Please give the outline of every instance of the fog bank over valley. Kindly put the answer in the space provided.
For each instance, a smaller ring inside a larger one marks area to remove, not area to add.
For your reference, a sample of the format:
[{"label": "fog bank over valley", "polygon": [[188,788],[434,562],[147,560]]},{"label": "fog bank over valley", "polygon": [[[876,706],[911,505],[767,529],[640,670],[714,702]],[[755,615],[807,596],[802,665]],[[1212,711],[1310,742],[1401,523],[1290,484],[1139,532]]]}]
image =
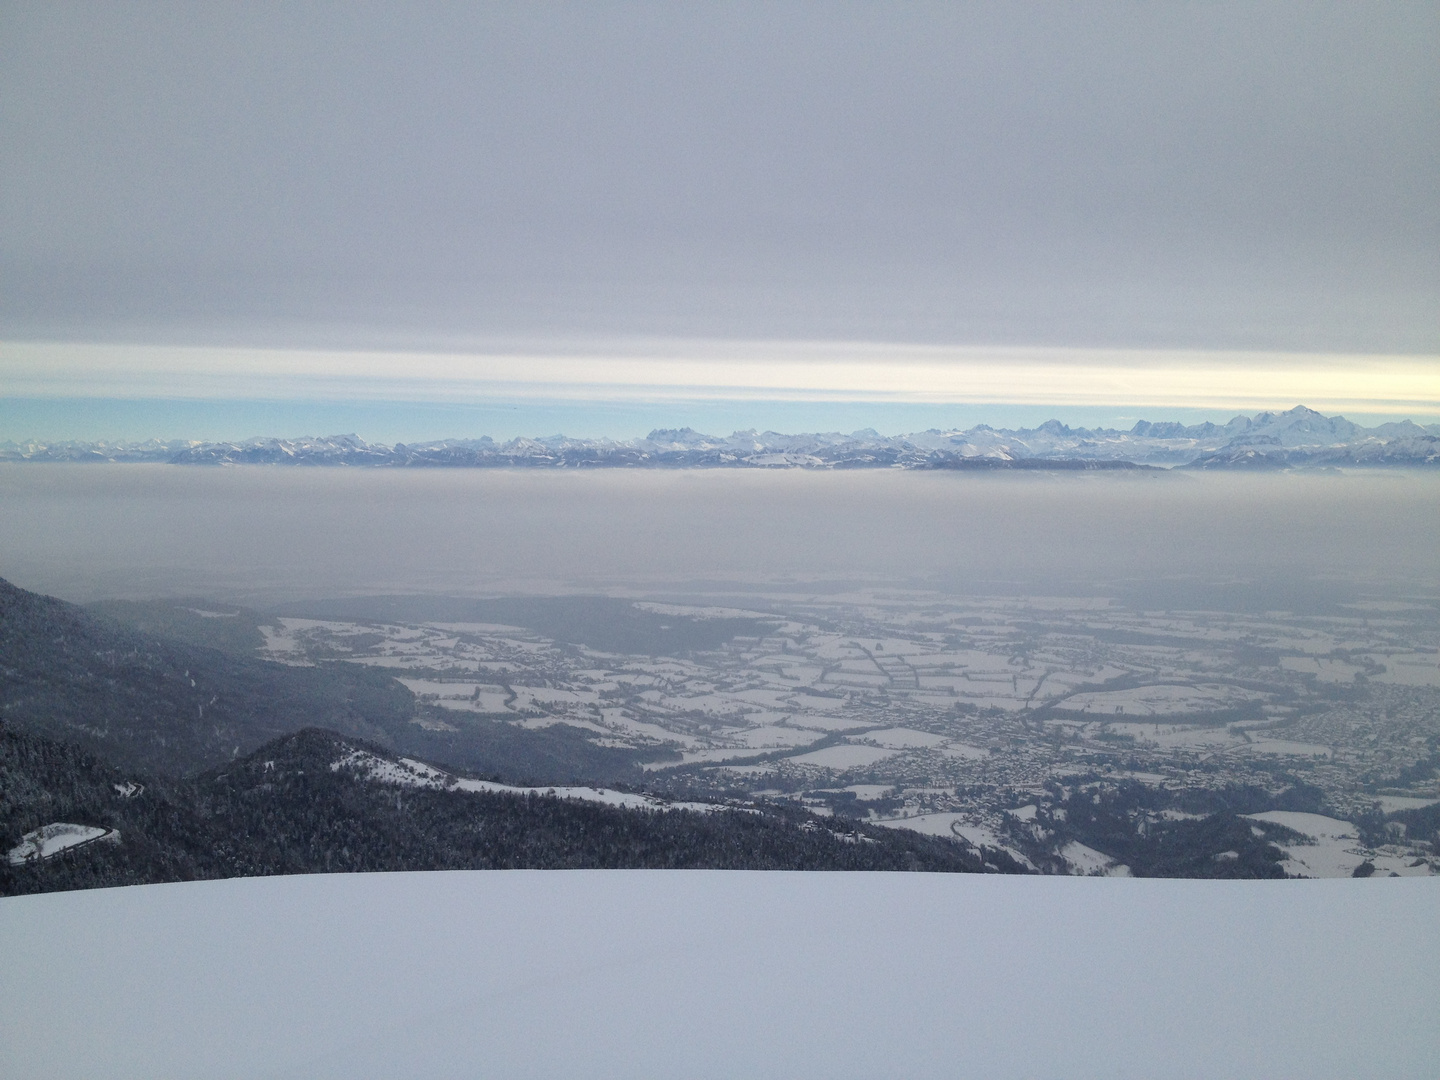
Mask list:
[{"label": "fog bank over valley", "polygon": [[49,465],[0,468],[0,499],[11,509],[0,521],[1,573],[18,584],[78,600],[195,594],[255,601],[400,592],[469,595],[572,592],[809,591],[858,582],[964,592],[1130,592],[1141,586],[1249,584],[1294,591],[1306,581],[1380,591],[1433,589],[1439,576],[1433,540],[1440,522],[1440,476],[1410,472],[1281,476],[1065,475],[985,476],[882,471],[836,474],[685,471],[602,472],[285,470],[261,467],[215,470]]}]

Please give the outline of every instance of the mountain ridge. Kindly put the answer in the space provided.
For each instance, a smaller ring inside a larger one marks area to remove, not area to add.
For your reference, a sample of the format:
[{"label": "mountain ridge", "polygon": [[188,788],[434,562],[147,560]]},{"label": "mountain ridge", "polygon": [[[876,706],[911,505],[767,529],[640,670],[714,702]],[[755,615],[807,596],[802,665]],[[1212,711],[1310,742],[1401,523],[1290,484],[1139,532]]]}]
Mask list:
[{"label": "mountain ridge", "polygon": [[160,463],[198,465],[268,464],[367,467],[696,468],[896,468],[907,469],[1120,468],[1277,469],[1301,467],[1420,467],[1440,465],[1440,424],[1420,425],[1408,420],[1367,427],[1299,405],[1289,410],[1237,416],[1225,424],[1139,420],[1131,429],[1073,428],[1053,418],[1034,428],[998,429],[982,424],[966,429],[933,429],[888,437],[867,428],[848,434],[833,432],[789,434],[745,429],[720,438],[685,428],[655,429],[642,438],[628,440],[571,438],[563,435],[496,441],[488,436],[390,444],[368,442],[355,434],[291,438],[259,437],[243,441],[0,442],[0,462]]},{"label": "mountain ridge", "polygon": [[[18,730],[0,720],[0,842],[11,854],[0,865],[0,896],[158,882],[306,873],[479,869],[677,868],[1025,873],[1025,868],[1000,850],[847,820],[821,819],[799,807],[781,804],[705,806],[631,797],[627,804],[456,778],[370,742],[309,727],[271,740],[245,756],[193,777],[176,779],[126,769],[80,747]],[[29,859],[24,840],[44,828],[73,822],[104,831],[112,840]]]},{"label": "mountain ridge", "polygon": [[124,765],[180,774],[207,768],[248,752],[271,739],[319,722],[354,736],[389,742],[393,731],[404,729],[414,708],[413,694],[388,676],[347,665],[310,668],[291,667],[166,636],[42,594],[31,593],[0,578],[0,720],[13,727],[79,745]]}]

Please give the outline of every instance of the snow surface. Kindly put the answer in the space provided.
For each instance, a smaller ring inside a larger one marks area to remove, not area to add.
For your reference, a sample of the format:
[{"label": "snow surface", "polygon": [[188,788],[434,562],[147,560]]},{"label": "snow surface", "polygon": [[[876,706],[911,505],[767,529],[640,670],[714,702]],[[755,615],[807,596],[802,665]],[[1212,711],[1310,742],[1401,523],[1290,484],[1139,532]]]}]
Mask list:
[{"label": "snow surface", "polygon": [[28,862],[49,859],[65,850],[94,842],[102,839],[118,843],[121,837],[117,831],[102,827],[68,823],[52,823],[22,835],[22,842],[8,851],[7,860],[10,866],[19,866]]},{"label": "snow surface", "polygon": [[400,682],[418,696],[435,695],[434,704],[442,708],[460,711],[473,711],[487,713],[502,713],[512,711],[507,704],[511,696],[504,686],[470,682],[443,682],[435,680],[397,677]]},{"label": "snow surface", "polygon": [[1288,875],[1312,877],[1349,877],[1367,858],[1361,845],[1357,827],[1352,823],[1316,814],[1286,811],[1268,811],[1245,816],[1261,821],[1277,823],[1302,834],[1312,840],[1310,844],[1278,845],[1288,856],[1282,865]]},{"label": "snow surface", "polygon": [[1107,874],[1114,876],[1128,876],[1128,868],[1117,866],[1116,861],[1103,853],[1077,841],[1070,841],[1058,853],[1070,865],[1072,873],[1080,875]]},{"label": "snow surface", "polygon": [[[6,1075],[31,1078],[395,1078],[858,1078],[862,1077],[1271,1078],[1419,1080],[1439,1075],[1440,880],[1273,882],[1220,882],[943,875],[627,871],[518,872],[300,876],[147,886],[0,899],[0,1016]],[[105,1008],[78,1008],[105,987]]]},{"label": "snow surface", "polygon": [[1198,713],[1228,709],[1259,699],[1261,695],[1227,684],[1204,684],[1194,685],[1160,684],[1113,691],[1100,691],[1074,694],[1059,703],[1064,710],[1094,712],[1100,714],[1121,713],[1128,716],[1161,716],[1184,713]]},{"label": "snow surface", "polygon": [[895,785],[881,784],[854,784],[839,790],[853,792],[860,801],[869,801],[884,798],[893,794],[896,790]]},{"label": "snow surface", "polygon": [[706,813],[730,808],[720,804],[661,800],[652,796],[593,787],[567,786],[553,787],[524,787],[489,781],[458,778],[417,760],[402,757],[394,762],[365,751],[352,750],[331,765],[332,771],[353,767],[372,781],[410,787],[428,787],[471,792],[542,796],[596,802],[613,806],[664,811],[683,809]]},{"label": "snow surface", "polygon": [[855,738],[886,748],[895,749],[904,749],[920,747],[934,747],[948,742],[946,736],[900,727],[869,731]]},{"label": "snow surface", "polygon": [[870,746],[856,745],[835,745],[808,753],[792,756],[786,760],[799,764],[812,765],[840,771],[858,767],[868,766],[893,755],[895,751]]},{"label": "snow surface", "polygon": [[1267,739],[1255,739],[1239,749],[1243,752],[1254,754],[1271,754],[1285,756],[1332,757],[1332,750],[1328,746],[1287,740]]},{"label": "snow surface", "polygon": [[1032,871],[1037,869],[1030,859],[986,826],[972,822],[969,815],[958,812],[943,811],[893,818],[873,818],[870,823],[889,828],[903,829],[930,835],[959,838],[976,847],[990,847],[1005,851],[1018,862]]},{"label": "snow surface", "polygon": [[1288,875],[1318,878],[1350,877],[1356,868],[1366,862],[1372,863],[1375,877],[1431,876],[1435,873],[1429,860],[1415,858],[1414,852],[1391,849],[1370,850],[1362,844],[1357,827],[1350,822],[1310,813],[1282,811],[1269,811],[1246,816],[1257,820],[1277,823],[1292,829],[1308,838],[1308,842],[1278,845],[1287,857],[1281,865]]},{"label": "snow surface", "polygon": [[1131,736],[1141,743],[1174,749],[1185,747],[1203,748],[1239,744],[1244,738],[1223,727],[1212,727],[1130,722],[1108,723],[1105,729],[1114,734]]},{"label": "snow surface", "polygon": [[[957,812],[946,811],[895,818],[874,819],[873,824],[891,828],[898,828],[930,835],[949,837],[960,835],[956,830],[968,820],[967,815]],[[998,847],[1003,845],[990,833],[986,832],[982,840],[971,840],[972,843],[983,843]]]},{"label": "snow surface", "polygon": [[1396,796],[1378,796],[1375,801],[1379,803],[1382,812],[1388,814],[1405,810],[1420,809],[1440,803],[1440,798],[1427,798]]}]

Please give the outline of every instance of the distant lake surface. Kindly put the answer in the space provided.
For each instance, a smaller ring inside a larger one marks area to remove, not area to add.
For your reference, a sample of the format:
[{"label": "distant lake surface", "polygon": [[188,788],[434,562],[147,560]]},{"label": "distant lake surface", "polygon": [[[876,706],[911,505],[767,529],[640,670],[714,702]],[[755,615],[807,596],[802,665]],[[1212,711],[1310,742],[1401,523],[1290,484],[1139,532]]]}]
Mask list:
[{"label": "distant lake surface", "polygon": [[1185,589],[1221,590],[1237,603],[1286,603],[1334,588],[1403,595],[1434,592],[1440,578],[1440,474],[1380,471],[1339,475],[977,475],[886,470],[843,472],[708,470],[455,470],[34,464],[0,466],[0,575],[24,587],[81,600],[118,596],[200,595],[258,602],[303,597],[405,592],[469,595],[575,592],[814,592],[866,584],[965,592],[1138,592],[1185,603]]}]

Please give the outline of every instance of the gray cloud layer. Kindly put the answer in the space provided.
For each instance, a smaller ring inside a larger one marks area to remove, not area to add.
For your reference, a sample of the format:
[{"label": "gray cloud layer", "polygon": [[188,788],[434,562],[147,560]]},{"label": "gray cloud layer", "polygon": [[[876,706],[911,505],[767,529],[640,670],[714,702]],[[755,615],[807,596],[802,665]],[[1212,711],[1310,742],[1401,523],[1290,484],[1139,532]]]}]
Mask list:
[{"label": "gray cloud layer", "polygon": [[644,333],[1431,351],[1440,346],[1440,64],[1440,9],[1432,5],[595,5],[6,5],[0,18],[0,331],[12,336],[271,325],[299,322],[363,325],[390,341],[454,335]]}]

